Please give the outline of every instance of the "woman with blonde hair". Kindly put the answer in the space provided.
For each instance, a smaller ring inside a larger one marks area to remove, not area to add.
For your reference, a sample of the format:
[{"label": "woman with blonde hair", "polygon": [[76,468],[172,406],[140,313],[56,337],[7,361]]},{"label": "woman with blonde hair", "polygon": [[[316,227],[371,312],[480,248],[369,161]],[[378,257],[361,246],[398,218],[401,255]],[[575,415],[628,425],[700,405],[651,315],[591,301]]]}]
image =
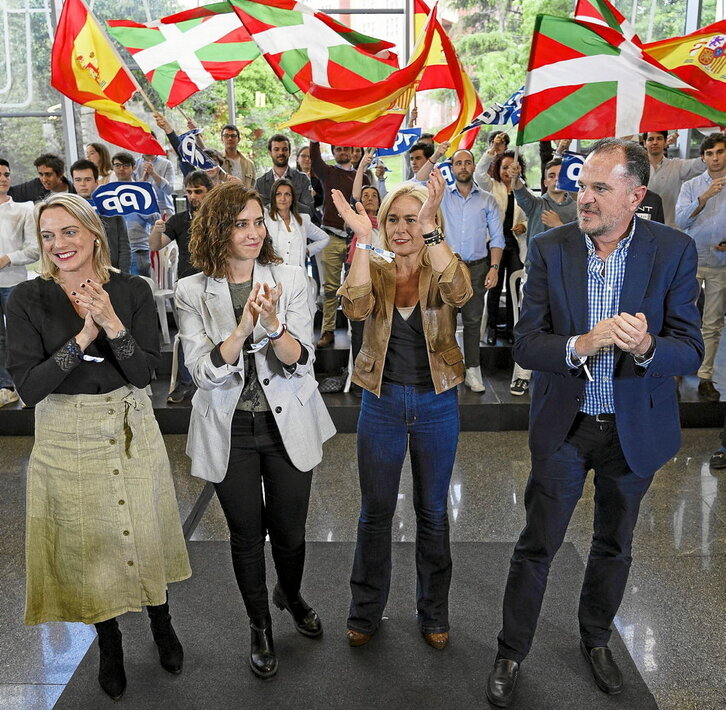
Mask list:
[{"label": "woman with blonde hair", "polygon": [[36,216],[41,262],[41,277],[17,285],[8,304],[8,367],[23,401],[35,407],[35,441],[27,470],[26,585],[25,623],[30,625],[53,621],[78,621],[96,625],[100,652],[99,682],[105,693],[118,700],[126,686],[121,634],[116,617],[146,606],[162,667],[172,673],[182,672],[183,649],[173,629],[167,601],[167,584],[187,578],[191,573],[182,532],[168,458],[146,389],[160,360],[155,307],[150,289],[142,279],[117,272],[111,265],[103,226],[90,204],[78,195],[61,193],[38,205]]},{"label": "woman with blonde hair", "polygon": [[446,244],[439,207],[446,187],[439,170],[432,171],[427,187],[405,182],[386,196],[377,215],[383,247],[373,247],[371,221],[360,202],[354,212],[340,192],[333,190],[334,204],[357,239],[356,250],[348,275],[340,290],[344,313],[352,320],[365,320],[362,348],[356,358],[352,380],[364,389],[357,431],[358,464],[362,499],[351,581],[352,598],[347,625],[347,640],[352,647],[366,644],[379,626],[387,601],[391,576],[391,525],[396,506],[401,472],[407,448],[411,451],[416,521],[417,618],[426,643],[440,650],[448,643],[448,597],[452,568],[448,532],[447,495],[458,441],[459,421],[456,385],[464,381],[464,358],[455,340],[456,312],[473,294],[468,269]]},{"label": "woman with blonde hair", "polygon": [[189,246],[191,261],[201,272],[178,281],[176,299],[186,364],[198,389],[193,399],[187,449],[192,461],[192,475],[212,481],[229,527],[233,568],[249,620],[251,634],[250,669],[259,678],[271,678],[277,671],[266,578],[265,539],[268,533],[278,581],[271,596],[274,605],[291,613],[296,631],[309,638],[319,637],[324,632],[319,617],[300,594],[305,558],[305,529],[313,468],[322,460],[322,444],[335,430],[312,373],[314,354],[306,275],[302,267],[282,264],[267,233],[260,194],[236,181],[213,187],[193,219]]},{"label": "woman with blonde hair", "polygon": [[102,185],[106,184],[112,180],[113,170],[110,152],[104,144],[94,142],[87,145],[85,151],[86,159],[92,162],[97,166],[99,173],[98,185]]}]

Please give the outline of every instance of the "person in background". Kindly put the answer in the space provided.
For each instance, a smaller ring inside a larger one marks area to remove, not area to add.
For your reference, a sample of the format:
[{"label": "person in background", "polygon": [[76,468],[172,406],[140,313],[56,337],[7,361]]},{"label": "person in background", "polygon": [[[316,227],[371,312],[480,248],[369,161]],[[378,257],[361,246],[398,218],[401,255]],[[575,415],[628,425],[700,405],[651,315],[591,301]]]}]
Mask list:
[{"label": "person in background", "polygon": [[142,154],[135,164],[134,179],[140,182],[149,182],[153,187],[162,216],[167,217],[173,214],[175,210],[174,206],[173,193],[175,177],[172,163],[167,158],[150,154]]},{"label": "person in background", "polygon": [[704,138],[699,151],[707,171],[683,184],[675,208],[677,226],[690,235],[695,242],[698,254],[697,280],[703,285],[704,300],[701,333],[705,346],[705,355],[697,374],[699,378],[698,395],[708,401],[719,402],[720,394],[713,382],[714,362],[719,348],[726,309],[726,190],[726,134],[714,133]]},{"label": "person in background", "polygon": [[33,163],[38,173],[38,177],[23,183],[11,186],[8,194],[16,202],[39,202],[56,193],[74,192],[74,188],[64,174],[65,166],[63,159],[54,154],[46,153],[36,158]]},{"label": "person in background", "polygon": [[113,171],[111,157],[109,150],[103,143],[89,143],[85,149],[85,158],[95,164],[98,170],[98,185],[104,185],[111,181],[113,177]]},{"label": "person in background", "polygon": [[304,173],[310,180],[314,206],[314,211],[312,217],[314,223],[320,226],[321,222],[323,199],[323,189],[321,181],[312,171],[312,165],[310,155],[310,145],[303,145],[297,150],[296,167],[298,171]]},{"label": "person in background", "polygon": [[355,363],[353,381],[364,389],[357,431],[357,448],[361,498],[356,547],[350,583],[352,594],[346,634],[350,646],[367,644],[380,625],[387,602],[391,577],[391,525],[397,502],[400,478],[406,452],[410,446],[416,517],[417,620],[426,644],[441,650],[449,643],[448,599],[452,566],[450,553],[447,502],[459,431],[457,385],[464,380],[463,356],[456,343],[456,311],[473,295],[468,270],[447,244],[439,206],[447,186],[437,170],[430,177],[428,188],[406,181],[387,195],[378,213],[384,249],[396,257],[386,261],[371,251],[373,226],[361,203],[353,210],[342,192],[333,191],[334,204],[357,239],[356,252],[347,277],[340,290],[344,310],[351,320],[365,320],[363,344]]},{"label": "person in background", "polygon": [[202,204],[192,224],[190,244],[191,263],[202,272],[178,281],[176,299],[186,363],[199,389],[193,400],[187,451],[192,460],[192,475],[212,481],[228,524],[234,572],[249,619],[251,634],[249,666],[259,678],[271,678],[277,671],[266,577],[265,539],[268,534],[278,580],[271,597],[274,605],[291,613],[296,631],[309,638],[320,637],[324,630],[318,615],[300,594],[305,558],[305,529],[313,468],[322,459],[322,444],[336,432],[311,372],[314,355],[306,275],[301,267],[281,264],[266,230],[262,203],[259,194],[234,181],[214,188]]},{"label": "person in background", "polygon": [[267,146],[272,164],[271,168],[257,179],[255,188],[262,198],[265,207],[269,207],[272,188],[276,180],[283,178],[287,179],[293,186],[299,213],[311,216],[314,210],[314,200],[310,180],[308,176],[289,165],[290,153],[290,139],[283,134],[274,134],[268,141]]},{"label": "person in background", "polygon": [[98,680],[105,693],[118,700],[127,686],[118,616],[146,607],[162,667],[173,675],[182,672],[183,649],[171,624],[166,587],[191,575],[167,453],[146,389],[160,361],[155,308],[151,292],[144,280],[117,273],[111,266],[103,227],[91,205],[77,194],[53,195],[36,210],[37,241],[41,256],[40,277],[17,285],[8,305],[9,354],[8,368],[24,402],[35,407],[35,439],[27,470],[26,579],[25,624],[32,625],[53,621],[93,623],[97,629],[100,658]]},{"label": "person in background", "polygon": [[[122,216],[118,215],[109,216],[99,215],[105,231],[112,266],[124,273],[130,273],[130,248],[126,224]],[[98,172],[97,166],[91,160],[78,160],[71,166],[70,171],[72,181],[77,194],[90,202],[94,191],[99,187]]]},{"label": "person in background", "polygon": [[221,128],[221,137],[224,148],[224,156],[222,167],[224,173],[239,179],[243,185],[250,188],[254,187],[256,178],[256,170],[254,162],[247,156],[242,153],[238,150],[240,139],[239,129],[230,123]]},{"label": "person in background", "polygon": [[0,158],[0,407],[16,402],[19,398],[11,377],[6,368],[7,350],[7,338],[5,322],[8,301],[14,288],[27,279],[26,265],[35,262],[39,257],[32,204],[28,202],[16,203],[9,195],[11,184],[11,171],[9,161]]},{"label": "person in background", "polygon": [[[505,241],[497,284],[490,289],[487,295],[487,304],[488,322],[486,341],[488,345],[495,345],[497,337],[497,325],[499,317],[499,304],[502,287],[506,286],[506,322],[505,337],[509,343],[513,343],[513,306],[509,280],[512,273],[521,269],[526,258],[527,244],[526,236],[527,230],[526,217],[514,198],[509,167],[516,160],[513,150],[496,154],[487,173],[477,183],[485,190],[493,194],[499,206]],[[520,155],[516,157],[522,172],[526,170],[526,163]]]},{"label": "person in background", "polygon": [[[130,214],[124,215],[131,252],[130,274],[151,277],[151,268],[149,248],[149,241],[152,231],[159,233],[164,231],[164,222],[157,213],[146,215],[135,212]],[[112,159],[112,165],[115,175],[116,181],[123,182],[133,182],[134,160],[130,153],[122,151],[115,154]]]}]

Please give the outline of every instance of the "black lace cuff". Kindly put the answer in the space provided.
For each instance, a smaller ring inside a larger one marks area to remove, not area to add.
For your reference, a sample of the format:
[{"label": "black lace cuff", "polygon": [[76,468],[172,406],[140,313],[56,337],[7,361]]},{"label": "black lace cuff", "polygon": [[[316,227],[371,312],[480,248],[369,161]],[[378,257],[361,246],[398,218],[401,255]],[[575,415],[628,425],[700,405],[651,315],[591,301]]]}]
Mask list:
[{"label": "black lace cuff", "polygon": [[73,337],[57,351],[53,354],[53,358],[58,366],[63,372],[68,373],[81,363],[83,352],[77,343],[75,337]]},{"label": "black lace cuff", "polygon": [[120,361],[129,359],[134,355],[136,348],[136,342],[132,335],[124,329],[119,336],[113,339],[108,339],[108,342],[117,361]]}]

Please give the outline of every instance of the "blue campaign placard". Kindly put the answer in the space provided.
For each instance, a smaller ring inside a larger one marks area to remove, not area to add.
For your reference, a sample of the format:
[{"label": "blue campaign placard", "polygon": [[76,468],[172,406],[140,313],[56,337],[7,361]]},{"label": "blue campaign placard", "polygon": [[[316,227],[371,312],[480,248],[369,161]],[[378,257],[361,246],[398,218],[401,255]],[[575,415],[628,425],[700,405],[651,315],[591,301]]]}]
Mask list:
[{"label": "blue campaign placard", "polygon": [[454,185],[456,181],[455,177],[453,173],[451,159],[438,163],[436,167],[439,169],[447,185],[450,187]]},{"label": "blue campaign placard", "polygon": [[202,129],[197,128],[189,131],[179,136],[179,146],[177,152],[180,158],[197,169],[202,170],[208,170],[217,167],[217,164],[210,159],[199,147],[196,142],[196,136],[202,132]]},{"label": "blue campaign placard", "polygon": [[397,155],[408,151],[420,138],[422,131],[421,127],[411,128],[402,129],[397,133],[396,140],[393,146],[387,149],[383,148],[377,149],[377,157]]},{"label": "blue campaign placard", "polygon": [[584,162],[584,156],[576,153],[566,152],[562,158],[562,163],[556,187],[560,190],[571,192],[577,192],[579,188],[578,183],[582,166]]},{"label": "blue campaign placard", "polygon": [[97,188],[92,195],[92,200],[99,214],[106,216],[125,215],[136,213],[148,215],[160,212],[154,191],[150,183],[146,182],[112,182]]}]

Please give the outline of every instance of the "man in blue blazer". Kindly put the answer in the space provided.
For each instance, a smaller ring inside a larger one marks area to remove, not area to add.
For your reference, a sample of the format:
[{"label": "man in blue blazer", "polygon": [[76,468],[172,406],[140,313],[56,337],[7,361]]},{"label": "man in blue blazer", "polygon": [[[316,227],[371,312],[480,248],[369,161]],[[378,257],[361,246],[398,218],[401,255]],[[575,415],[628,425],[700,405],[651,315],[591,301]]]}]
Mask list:
[{"label": "man in blue blazer", "polygon": [[622,689],[622,676],[608,647],[611,624],[622,599],[630,567],[632,538],[640,503],[658,469],[677,452],[681,439],[674,376],[695,372],[704,354],[697,309],[696,254],[694,242],[680,231],[633,216],[648,189],[649,165],[646,152],[634,143],[605,138],[594,145],[582,169],[577,205],[578,221],[540,234],[530,242],[529,269],[521,316],[515,330],[514,358],[522,367],[534,370],[530,419],[531,472],[525,492],[526,524],[514,549],[503,603],[503,627],[498,638],[498,654],[485,691],[494,706],[507,707],[511,702],[519,668],[532,643],[552,559],[560,547],[589,470],[594,469],[595,499],[594,532],[579,604],[580,645],[600,689],[613,695]]}]

